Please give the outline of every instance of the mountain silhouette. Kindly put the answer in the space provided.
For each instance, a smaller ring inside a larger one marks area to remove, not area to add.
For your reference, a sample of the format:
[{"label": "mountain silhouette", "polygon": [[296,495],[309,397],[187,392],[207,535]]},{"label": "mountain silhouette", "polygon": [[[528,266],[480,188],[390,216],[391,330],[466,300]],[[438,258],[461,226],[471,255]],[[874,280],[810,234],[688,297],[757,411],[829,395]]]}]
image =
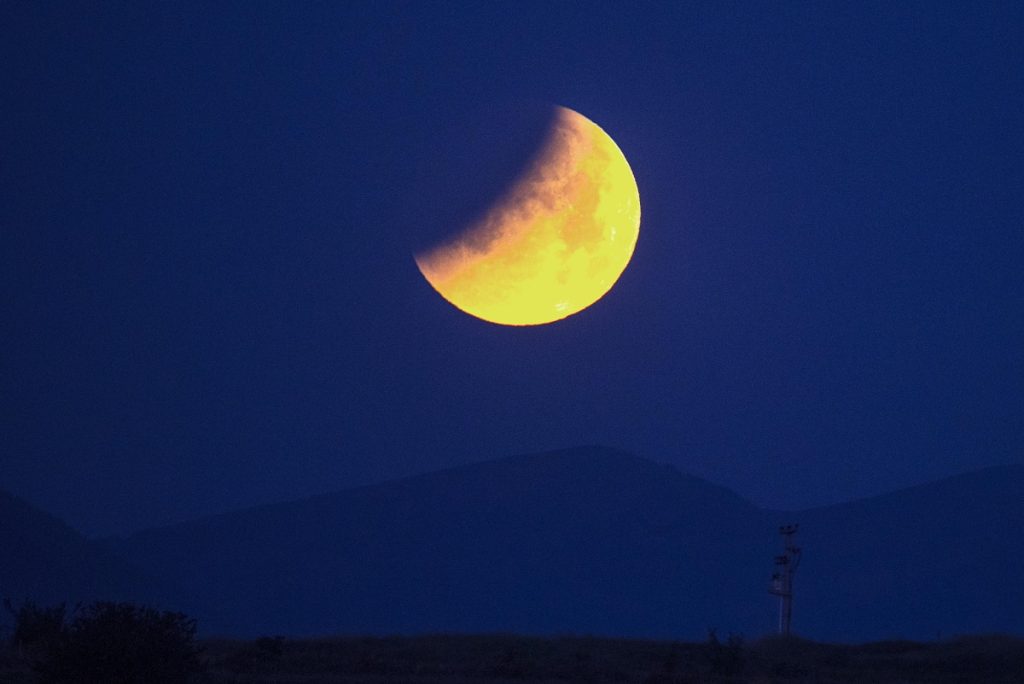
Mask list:
[{"label": "mountain silhouette", "polygon": [[610,634],[626,636],[703,638],[708,628],[761,635],[774,629],[774,599],[766,593],[774,555],[780,551],[777,524],[800,522],[798,541],[806,550],[796,580],[796,630],[818,639],[863,640],[896,636],[926,638],[968,631],[1024,631],[1022,592],[1014,576],[1024,559],[1023,465],[995,468],[860,501],[799,512],[764,512],[730,491],[669,467],[610,449],[589,447],[489,461],[311,499],[246,510],[137,534],[116,544],[120,552],[190,591],[212,630],[230,633],[409,633],[430,631]]},{"label": "mountain silhouette", "polygon": [[1024,588],[1018,577],[1024,564],[1024,464],[991,468],[867,499],[796,512],[764,511],[728,490],[670,467],[607,448],[584,447],[478,463],[297,501],[257,507],[106,540],[107,554],[49,516],[22,527],[33,532],[14,534],[7,503],[1,519],[6,549],[26,549],[18,558],[21,576],[37,575],[37,585],[21,584],[45,597],[63,598],[75,581],[96,592],[111,578],[139,581],[123,557],[176,592],[175,606],[196,616],[204,633],[242,636],[456,632],[505,632],[703,639],[709,628],[756,637],[774,630],[776,603],[767,592],[774,556],[782,551],[777,525],[798,522],[803,557],[795,581],[794,631],[818,640],[861,641],[894,637],[924,639],[973,632],[1024,633]]},{"label": "mountain silhouette", "polygon": [[[719,589],[747,587],[760,599],[758,557],[740,541],[759,520],[759,510],[731,492],[668,467],[608,449],[584,448],[479,463],[302,501],[266,506],[140,533],[115,544],[119,551],[191,593],[212,631],[236,634],[278,632],[291,634],[510,631],[536,633],[598,633],[653,636],[700,630],[721,620],[748,620],[753,613],[741,594]],[[701,589],[710,572],[716,576],[711,591]]]},{"label": "mountain silhouette", "polygon": [[111,599],[167,602],[172,596],[160,587],[160,583],[97,542],[88,540],[63,522],[35,508],[27,502],[4,491],[0,491],[0,595],[17,605],[28,599],[43,604]]},{"label": "mountain silhouette", "polygon": [[883,495],[786,516],[801,521],[799,540],[805,551],[797,576],[795,609],[802,631],[819,639],[858,640],[897,637],[925,639],[957,634],[998,631],[1024,634],[1024,493],[1024,464],[994,467]]}]

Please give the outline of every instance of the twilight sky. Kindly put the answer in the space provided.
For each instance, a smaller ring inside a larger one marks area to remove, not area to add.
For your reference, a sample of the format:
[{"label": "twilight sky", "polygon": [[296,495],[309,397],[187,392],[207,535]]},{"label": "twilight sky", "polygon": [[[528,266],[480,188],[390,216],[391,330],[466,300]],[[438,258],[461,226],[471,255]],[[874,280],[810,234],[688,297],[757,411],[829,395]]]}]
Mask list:
[{"label": "twilight sky", "polygon": [[[91,534],[118,532],[264,502],[294,498],[470,461],[584,443],[617,446],[724,484],[763,506],[800,507],[862,496],[1024,456],[1024,7],[1019,2],[693,3],[97,3],[22,2],[0,8],[0,485]],[[411,254],[456,195],[508,162],[477,153],[458,133],[468,113],[490,102],[563,104],[594,120],[618,142],[637,177],[643,213],[637,252],[617,286],[594,307],[554,325],[520,329],[491,325],[460,313],[435,294],[417,270]]]}]

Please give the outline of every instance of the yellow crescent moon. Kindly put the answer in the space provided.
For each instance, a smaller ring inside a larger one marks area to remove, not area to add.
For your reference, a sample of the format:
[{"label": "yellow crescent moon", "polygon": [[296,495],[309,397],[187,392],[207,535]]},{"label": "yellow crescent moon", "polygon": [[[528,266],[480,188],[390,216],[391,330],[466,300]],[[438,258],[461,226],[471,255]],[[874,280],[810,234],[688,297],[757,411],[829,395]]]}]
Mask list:
[{"label": "yellow crescent moon", "polygon": [[575,111],[559,106],[545,143],[529,168],[479,221],[448,242],[416,256],[417,267],[433,288],[458,309],[484,320],[505,325],[536,325],[557,321],[587,308],[611,289],[631,259],[639,233],[640,209],[638,188],[628,162],[614,141],[597,125]]}]

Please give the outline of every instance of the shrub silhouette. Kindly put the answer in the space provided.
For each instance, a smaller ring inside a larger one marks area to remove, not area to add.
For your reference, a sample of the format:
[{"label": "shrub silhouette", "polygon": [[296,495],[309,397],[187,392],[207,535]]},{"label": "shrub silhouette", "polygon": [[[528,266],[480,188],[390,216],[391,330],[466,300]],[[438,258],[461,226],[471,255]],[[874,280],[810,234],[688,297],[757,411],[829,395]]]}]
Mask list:
[{"label": "shrub silhouette", "polygon": [[269,637],[265,636],[257,639],[255,645],[257,651],[266,656],[275,657],[281,656],[283,652],[285,637],[280,636]]},{"label": "shrub silhouette", "polygon": [[733,676],[742,672],[744,667],[744,640],[742,636],[730,633],[725,643],[721,642],[717,635],[716,630],[712,628],[708,630],[707,650],[712,674],[719,675]]},{"label": "shrub silhouette", "polygon": [[54,649],[64,634],[67,615],[67,605],[63,603],[48,607],[40,606],[28,600],[16,609],[9,599],[5,599],[4,605],[14,618],[14,625],[10,643],[20,653],[48,653]]},{"label": "shrub silhouette", "polygon": [[88,607],[69,624],[37,668],[41,684],[185,684],[201,671],[200,651],[195,642],[196,622],[182,613],[164,612],[127,603],[98,602]]}]

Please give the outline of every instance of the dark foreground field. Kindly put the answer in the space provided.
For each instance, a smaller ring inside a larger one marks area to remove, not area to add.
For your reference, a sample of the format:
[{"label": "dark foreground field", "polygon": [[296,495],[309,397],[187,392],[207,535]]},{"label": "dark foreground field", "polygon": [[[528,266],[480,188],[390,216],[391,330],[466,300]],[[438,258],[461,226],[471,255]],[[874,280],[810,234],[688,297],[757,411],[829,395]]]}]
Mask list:
[{"label": "dark foreground field", "polygon": [[211,683],[301,684],[410,682],[415,684],[526,682],[619,682],[693,684],[740,682],[890,683],[905,682],[951,683],[974,682],[1018,684],[1024,681],[1024,640],[998,636],[975,636],[930,643],[891,641],[854,646],[823,644],[796,639],[765,639],[750,643],[725,638],[693,643],[585,638],[531,638],[511,636],[428,636],[412,638],[347,638],[299,641],[264,639],[254,642],[212,641],[205,644]]},{"label": "dark foreground field", "polygon": [[[468,636],[435,636],[379,638],[359,637],[295,640],[269,637],[254,641],[208,640],[202,643],[205,671],[193,681],[204,684],[318,684],[353,683],[468,684],[586,682],[611,682],[661,684],[691,684],[795,682],[832,683],[954,683],[1019,684],[1024,681],[1024,639],[1001,636],[971,636],[936,642],[885,641],[859,645],[822,644],[798,639],[768,638],[746,643],[739,639],[713,639],[700,643],[629,640],[579,637],[538,638],[498,635]],[[37,681],[26,659],[9,650],[0,655],[0,683],[28,684]]]}]

